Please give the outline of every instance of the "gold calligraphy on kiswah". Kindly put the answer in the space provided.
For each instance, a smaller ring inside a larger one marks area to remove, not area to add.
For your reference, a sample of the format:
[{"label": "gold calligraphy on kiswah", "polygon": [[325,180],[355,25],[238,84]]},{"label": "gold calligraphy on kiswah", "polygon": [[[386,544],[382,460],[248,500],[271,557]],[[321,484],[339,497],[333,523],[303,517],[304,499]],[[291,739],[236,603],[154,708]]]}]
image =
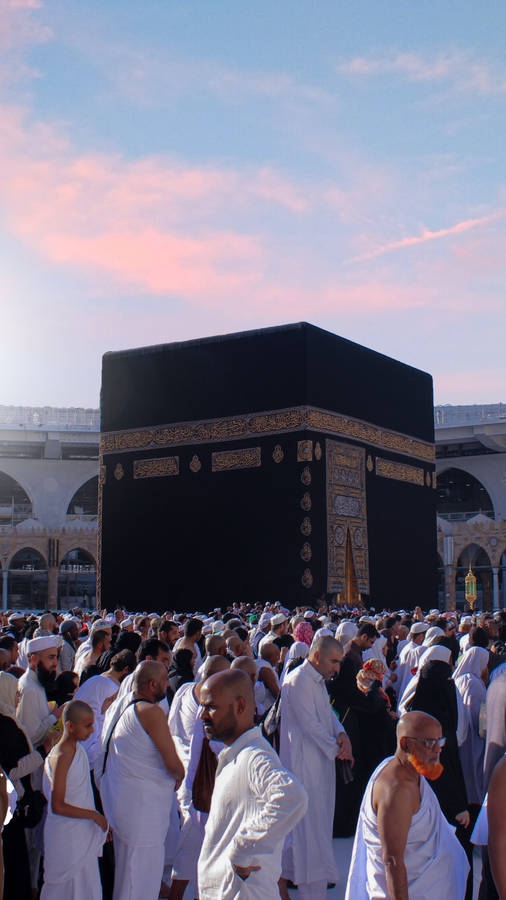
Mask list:
[{"label": "gold calligraphy on kiswah", "polygon": [[253,447],[227,451],[216,451],[212,453],[212,471],[217,472],[248,468],[252,468],[261,466],[261,447]]},{"label": "gold calligraphy on kiswah", "polygon": [[101,451],[106,454],[204,443],[214,441],[226,441],[262,435],[280,434],[308,430],[315,430],[337,437],[347,438],[430,463],[435,461],[435,444],[390,430],[353,418],[313,407],[304,406],[258,414],[247,414],[226,418],[195,422],[187,422],[115,432],[104,433],[101,438]]}]

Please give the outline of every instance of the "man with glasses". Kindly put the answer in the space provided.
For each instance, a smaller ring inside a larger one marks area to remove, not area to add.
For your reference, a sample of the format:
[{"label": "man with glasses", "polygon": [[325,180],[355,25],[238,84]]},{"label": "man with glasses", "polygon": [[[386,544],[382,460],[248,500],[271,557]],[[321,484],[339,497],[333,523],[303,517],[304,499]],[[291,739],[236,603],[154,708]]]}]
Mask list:
[{"label": "man with glasses", "polygon": [[368,896],[381,900],[424,900],[431,897],[464,900],[469,867],[465,853],[442,813],[437,799],[427,780],[436,780],[443,770],[439,759],[445,741],[439,721],[423,712],[413,711],[402,716],[397,725],[397,749],[394,756],[383,761],[372,775],[363,798],[348,879],[346,900]]}]

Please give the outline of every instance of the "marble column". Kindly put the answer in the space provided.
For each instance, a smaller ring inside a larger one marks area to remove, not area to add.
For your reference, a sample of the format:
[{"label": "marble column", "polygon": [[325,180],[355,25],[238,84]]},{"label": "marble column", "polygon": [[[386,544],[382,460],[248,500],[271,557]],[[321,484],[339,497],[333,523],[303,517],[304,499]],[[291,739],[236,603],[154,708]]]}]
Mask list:
[{"label": "marble column", "polygon": [[2,608],[4,611],[8,609],[8,569],[4,569],[2,572]]},{"label": "marble column", "polygon": [[499,610],[499,566],[492,566],[493,580],[493,611]]}]

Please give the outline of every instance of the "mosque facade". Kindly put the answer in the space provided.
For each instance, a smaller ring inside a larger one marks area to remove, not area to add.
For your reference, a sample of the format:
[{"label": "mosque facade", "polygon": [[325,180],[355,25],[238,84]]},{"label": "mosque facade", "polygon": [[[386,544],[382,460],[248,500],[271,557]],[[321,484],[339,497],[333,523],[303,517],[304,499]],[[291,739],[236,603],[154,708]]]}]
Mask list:
[{"label": "mosque facade", "polygon": [[[98,410],[0,406],[0,568],[2,579],[2,608],[27,609],[94,607],[96,603],[100,415]],[[488,609],[506,607],[506,403],[465,406],[440,406],[435,408],[437,519],[440,609],[463,608],[465,575],[471,567],[477,579],[478,607]],[[427,607],[434,607],[434,597],[427,598]],[[409,607],[409,583],[405,593]]]}]

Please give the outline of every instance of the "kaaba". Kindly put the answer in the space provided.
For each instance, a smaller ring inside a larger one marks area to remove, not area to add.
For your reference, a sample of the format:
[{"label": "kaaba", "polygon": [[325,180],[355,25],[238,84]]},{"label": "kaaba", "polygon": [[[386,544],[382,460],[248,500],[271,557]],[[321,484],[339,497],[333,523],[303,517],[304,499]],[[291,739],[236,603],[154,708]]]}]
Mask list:
[{"label": "kaaba", "polygon": [[312,325],[296,324],[104,354],[102,371],[99,497],[99,553],[98,596],[102,608],[206,610],[234,603],[278,601],[290,608],[316,604],[324,594],[335,603],[394,609],[436,605],[435,461],[432,376]]}]

